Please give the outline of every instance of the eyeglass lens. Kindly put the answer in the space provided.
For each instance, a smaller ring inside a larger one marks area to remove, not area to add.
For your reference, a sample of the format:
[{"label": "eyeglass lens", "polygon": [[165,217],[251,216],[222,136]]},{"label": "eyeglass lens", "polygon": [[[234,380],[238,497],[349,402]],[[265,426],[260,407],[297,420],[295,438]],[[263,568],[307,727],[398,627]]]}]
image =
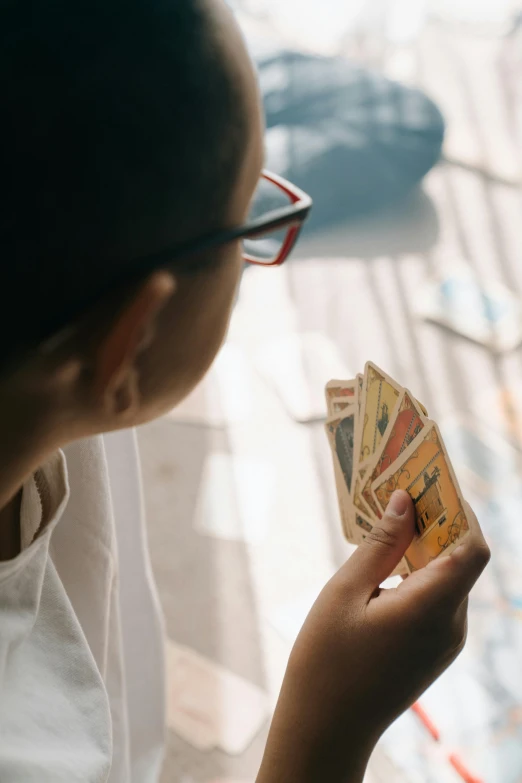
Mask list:
[{"label": "eyeglass lens", "polygon": [[[289,229],[286,227],[269,233],[244,240],[244,251],[261,263],[270,264],[278,257]],[[257,218],[273,210],[288,206],[291,202],[290,198],[276,185],[262,177],[259,182],[252,201],[249,216],[249,220]]]}]

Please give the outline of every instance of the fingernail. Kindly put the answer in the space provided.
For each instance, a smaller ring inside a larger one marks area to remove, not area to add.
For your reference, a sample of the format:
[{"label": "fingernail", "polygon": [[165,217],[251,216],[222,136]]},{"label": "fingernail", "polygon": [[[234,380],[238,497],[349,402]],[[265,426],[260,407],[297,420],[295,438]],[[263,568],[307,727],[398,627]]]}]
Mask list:
[{"label": "fingernail", "polygon": [[409,498],[407,493],[403,490],[396,490],[392,495],[388,504],[387,509],[397,516],[402,516],[406,512],[408,505]]}]

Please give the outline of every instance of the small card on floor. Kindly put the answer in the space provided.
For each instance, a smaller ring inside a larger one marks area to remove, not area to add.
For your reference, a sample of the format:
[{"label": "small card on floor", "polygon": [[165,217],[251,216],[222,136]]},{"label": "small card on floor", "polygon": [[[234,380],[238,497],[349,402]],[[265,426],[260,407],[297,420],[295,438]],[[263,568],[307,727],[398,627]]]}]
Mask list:
[{"label": "small card on floor", "polygon": [[409,493],[414,503],[416,522],[415,536],[405,556],[394,573],[406,575],[422,567],[440,555],[449,554],[469,531],[461,491],[438,427],[428,416],[426,409],[413,395],[372,362],[367,362],[364,373],[351,380],[333,380],[328,382],[325,389],[328,416],[325,426],[332,453],[343,530],[348,542],[359,545],[382,517],[391,496],[396,489],[403,489]]}]

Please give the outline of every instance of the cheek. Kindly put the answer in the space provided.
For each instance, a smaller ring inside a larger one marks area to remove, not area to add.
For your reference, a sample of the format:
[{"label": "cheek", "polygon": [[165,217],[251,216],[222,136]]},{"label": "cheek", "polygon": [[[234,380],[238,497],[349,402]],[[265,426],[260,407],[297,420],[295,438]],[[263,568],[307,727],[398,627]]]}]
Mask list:
[{"label": "cheek", "polygon": [[149,419],[173,407],[191,391],[210,367],[225,337],[242,269],[242,260],[239,250],[217,269],[196,278],[180,281],[179,289],[161,318],[156,336],[142,364],[141,385],[144,419]]},{"label": "cheek", "polygon": [[[206,364],[204,371],[208,368],[220,347],[225,336],[235,301],[243,265],[241,253],[237,248],[217,270],[207,277],[201,279],[200,285],[196,284],[191,294],[187,299],[188,306],[183,315],[183,323],[193,343],[194,347],[198,345],[202,355],[201,360]],[[196,357],[188,357],[189,363],[196,364]]]}]

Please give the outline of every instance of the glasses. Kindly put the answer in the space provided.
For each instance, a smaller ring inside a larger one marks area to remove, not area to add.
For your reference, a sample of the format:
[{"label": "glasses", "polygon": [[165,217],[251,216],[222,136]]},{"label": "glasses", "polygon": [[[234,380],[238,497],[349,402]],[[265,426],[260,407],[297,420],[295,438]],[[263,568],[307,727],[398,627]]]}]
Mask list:
[{"label": "glasses", "polygon": [[168,249],[147,257],[138,259],[135,263],[136,268],[140,271],[183,259],[183,266],[188,272],[202,267],[195,260],[191,261],[190,257],[207,250],[239,239],[243,240],[244,248],[243,257],[246,263],[268,266],[278,266],[286,260],[296,242],[303,224],[312,208],[312,198],[286,179],[263,169],[251,206],[248,222],[244,225],[207,235],[173,249]]},{"label": "glasses", "polygon": [[248,223],[243,227],[240,235],[243,239],[244,248],[243,257],[247,263],[269,266],[277,266],[284,262],[294,247],[302,227],[312,207],[312,199],[304,192],[283,178],[265,170],[262,173],[251,204]]}]

